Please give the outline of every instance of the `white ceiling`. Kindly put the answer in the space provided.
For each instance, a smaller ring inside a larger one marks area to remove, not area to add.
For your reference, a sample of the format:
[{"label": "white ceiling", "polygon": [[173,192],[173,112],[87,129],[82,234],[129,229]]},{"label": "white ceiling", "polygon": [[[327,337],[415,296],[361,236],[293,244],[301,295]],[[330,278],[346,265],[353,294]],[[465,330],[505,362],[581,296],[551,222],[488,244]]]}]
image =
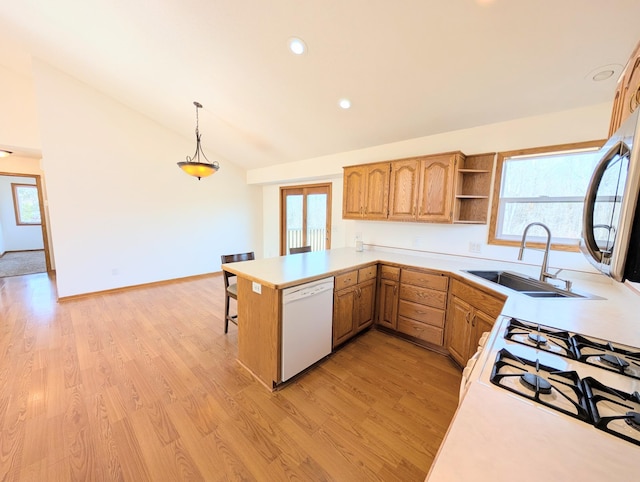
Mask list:
[{"label": "white ceiling", "polygon": [[[196,99],[205,106],[200,112],[200,128],[206,150],[248,169],[320,156],[511,119],[611,101],[620,70],[639,39],[640,0],[155,0],[27,0],[3,2],[0,8],[0,64],[28,74],[31,55],[38,57],[113,97],[186,137],[194,137]],[[298,57],[288,52],[287,39],[298,35],[308,44],[308,54]],[[592,82],[589,74],[607,64],[615,64],[616,74],[608,81]],[[346,112],[338,107],[337,101],[348,96],[354,106]]]}]

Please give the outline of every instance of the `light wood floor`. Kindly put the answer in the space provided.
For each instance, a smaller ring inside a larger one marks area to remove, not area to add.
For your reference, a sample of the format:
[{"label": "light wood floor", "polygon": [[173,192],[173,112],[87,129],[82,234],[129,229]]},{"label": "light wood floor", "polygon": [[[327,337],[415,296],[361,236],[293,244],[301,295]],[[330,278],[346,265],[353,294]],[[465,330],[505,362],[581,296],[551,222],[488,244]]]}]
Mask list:
[{"label": "light wood floor", "polygon": [[460,373],[449,359],[372,329],[282,390],[271,394],[236,363],[237,329],[233,324],[228,335],[223,335],[223,282],[219,276],[56,302],[53,287],[45,273],[0,279],[0,480],[66,481],[113,480],[137,481],[220,480],[250,480],[423,481],[455,410]]}]

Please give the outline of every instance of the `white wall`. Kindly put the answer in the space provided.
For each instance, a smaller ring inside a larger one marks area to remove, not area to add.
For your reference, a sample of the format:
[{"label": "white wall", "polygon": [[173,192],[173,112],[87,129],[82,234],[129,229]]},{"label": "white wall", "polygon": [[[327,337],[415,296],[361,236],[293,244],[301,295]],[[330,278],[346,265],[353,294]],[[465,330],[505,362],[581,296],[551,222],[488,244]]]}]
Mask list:
[{"label": "white wall", "polygon": [[245,172],[222,160],[219,172],[200,181],[183,173],[175,164],[194,149],[194,141],[179,136],[109,97],[39,61],[34,61],[34,73],[43,157],[43,168],[46,174],[53,245],[56,253],[58,295],[62,297],[219,271],[221,254],[254,250],[259,257],[262,252],[260,244],[262,221],[260,209],[261,189],[245,183]]},{"label": "white wall", "polygon": [[[263,185],[264,249],[266,255],[275,255],[278,251],[278,220],[279,186],[332,179],[334,184],[333,201],[334,205],[332,247],[353,246],[356,233],[361,235],[365,243],[423,251],[515,261],[518,249],[487,244],[488,232],[486,225],[452,225],[417,223],[383,222],[343,220],[341,216],[342,188],[342,167],[359,164],[455,150],[460,150],[467,154],[493,152],[606,138],[611,108],[610,102],[584,108],[521,119],[378,146],[365,149],[249,171],[246,176],[249,183]],[[550,266],[558,268],[593,271],[582,254],[553,251],[550,256]],[[541,253],[527,252],[524,259],[525,263],[540,264]],[[469,242],[481,243],[480,255],[469,251]]]},{"label": "white wall", "polygon": [[38,151],[40,144],[35,97],[33,93],[33,83],[31,78],[17,73],[0,65],[0,104],[2,108],[0,112],[0,148],[12,150],[19,148],[24,151]]},{"label": "white wall", "polygon": [[12,189],[11,183],[36,185],[35,178],[12,176],[4,176],[0,175],[0,221],[2,244],[0,244],[0,253],[7,251],[35,250],[44,248],[42,233],[42,227],[39,225],[18,225],[16,221],[14,207]]}]

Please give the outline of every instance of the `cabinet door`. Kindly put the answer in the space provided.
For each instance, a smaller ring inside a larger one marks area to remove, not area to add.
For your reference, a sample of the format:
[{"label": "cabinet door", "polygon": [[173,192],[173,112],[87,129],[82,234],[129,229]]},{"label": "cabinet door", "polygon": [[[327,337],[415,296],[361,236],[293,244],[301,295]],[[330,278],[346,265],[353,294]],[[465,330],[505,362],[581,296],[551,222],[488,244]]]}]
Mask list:
[{"label": "cabinet door", "polygon": [[362,218],[364,211],[364,203],[366,184],[366,166],[356,166],[344,168],[343,197],[343,219],[358,219]]},{"label": "cabinet door", "polygon": [[495,318],[479,310],[475,310],[472,317],[472,328],[470,341],[468,349],[467,358],[468,360],[474,354],[477,349],[480,338],[484,332],[491,331],[495,322]]},{"label": "cabinet door", "polygon": [[416,216],[417,195],[419,182],[418,181],[418,167],[419,161],[415,159],[400,161],[395,161],[391,163],[389,200],[389,214],[388,219],[395,220],[415,220]]},{"label": "cabinet door", "polygon": [[470,321],[472,309],[470,305],[461,299],[455,296],[451,296],[446,324],[447,330],[447,348],[450,354],[461,366],[465,365],[468,359],[467,355],[469,350],[469,341],[471,330],[471,325]]},{"label": "cabinet door", "polygon": [[399,283],[397,281],[385,279],[380,279],[380,287],[378,295],[379,300],[378,319],[377,321],[379,325],[395,330],[397,329],[398,290]]},{"label": "cabinet door", "polygon": [[390,163],[386,162],[367,166],[365,188],[364,213],[364,218],[369,219],[387,219],[388,215],[389,185]]},{"label": "cabinet door", "polygon": [[375,309],[375,279],[359,284],[357,288],[356,308],[356,312],[354,316],[355,320],[355,331],[357,332],[371,325],[374,321]]},{"label": "cabinet door", "polygon": [[357,298],[357,286],[334,292],[333,332],[333,345],[334,347],[349,339],[354,334],[354,316]]},{"label": "cabinet door", "polygon": [[455,161],[455,155],[444,155],[426,158],[420,160],[418,203],[418,207],[417,220],[421,221],[436,222],[452,222],[453,188]]}]

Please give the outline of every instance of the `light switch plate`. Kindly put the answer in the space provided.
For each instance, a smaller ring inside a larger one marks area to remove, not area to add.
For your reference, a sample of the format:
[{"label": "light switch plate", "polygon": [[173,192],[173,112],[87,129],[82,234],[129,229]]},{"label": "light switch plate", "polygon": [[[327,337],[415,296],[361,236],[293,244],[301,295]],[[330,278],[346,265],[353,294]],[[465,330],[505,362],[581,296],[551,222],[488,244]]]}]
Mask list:
[{"label": "light switch plate", "polygon": [[252,288],[253,292],[258,293],[256,294],[261,294],[261,284],[254,282],[252,282]]}]

